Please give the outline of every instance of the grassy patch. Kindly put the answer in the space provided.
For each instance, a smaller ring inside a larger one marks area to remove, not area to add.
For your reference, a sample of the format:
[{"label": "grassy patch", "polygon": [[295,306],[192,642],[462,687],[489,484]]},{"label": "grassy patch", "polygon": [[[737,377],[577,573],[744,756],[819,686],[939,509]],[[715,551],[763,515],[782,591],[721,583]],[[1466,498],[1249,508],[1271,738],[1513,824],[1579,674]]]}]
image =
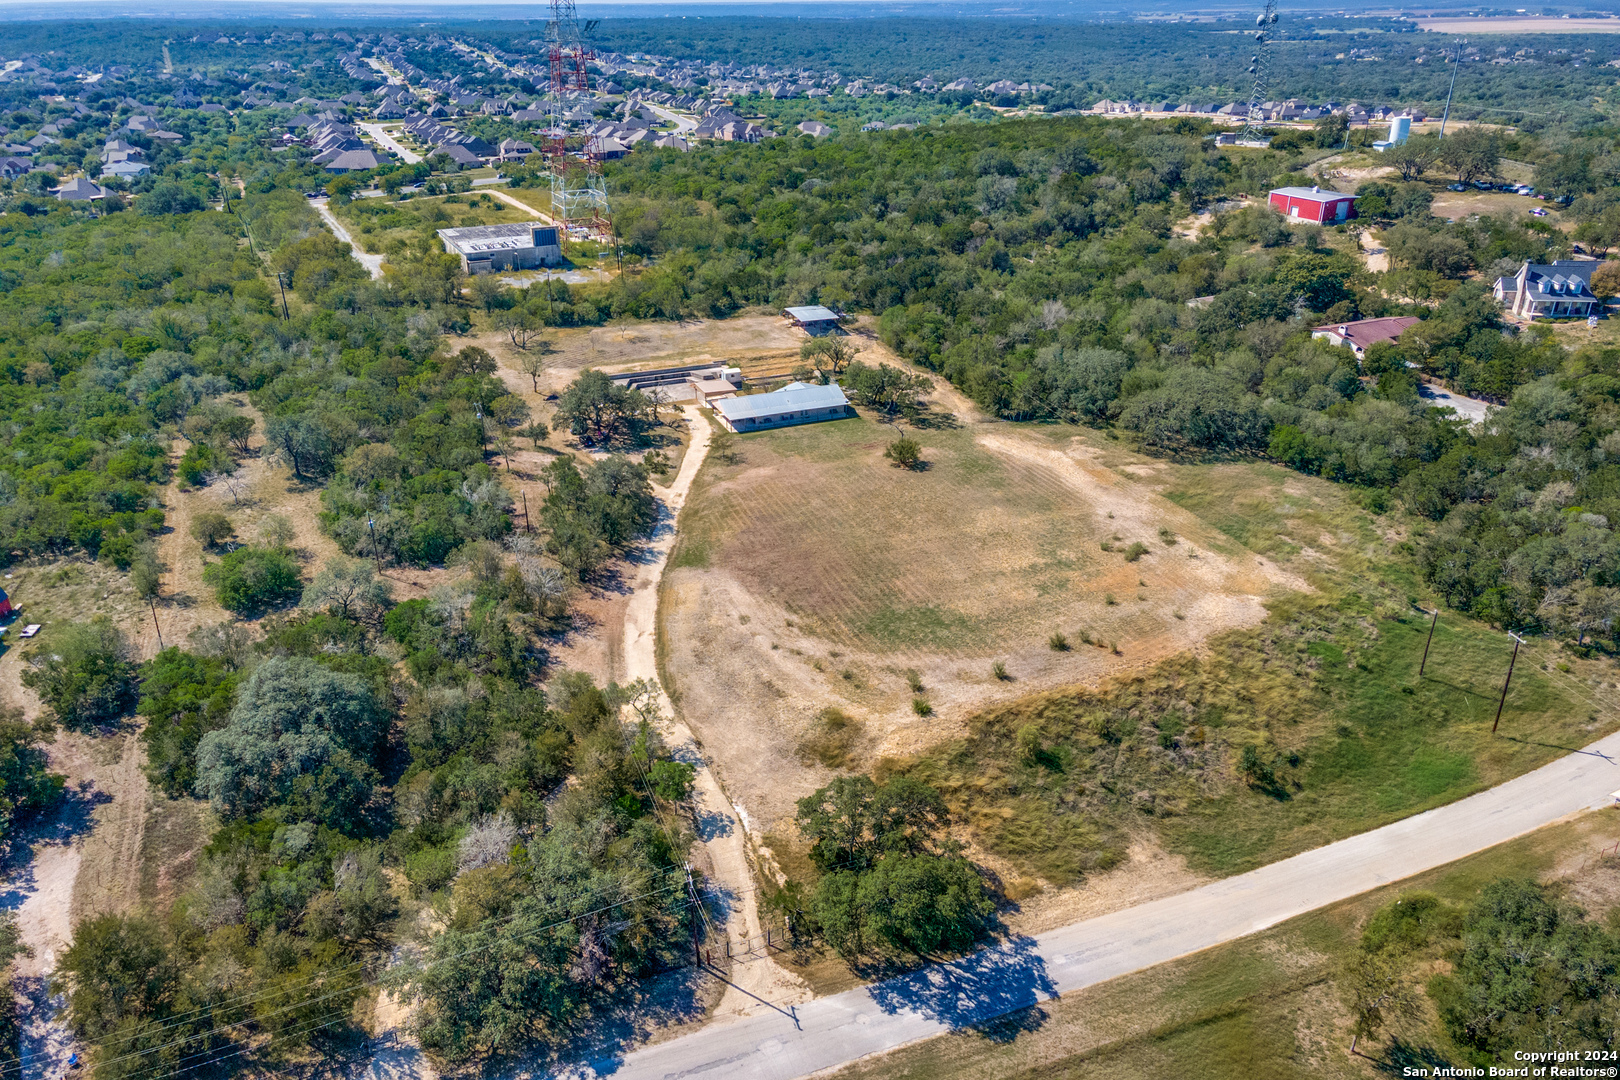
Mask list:
[{"label": "grassy patch", "polygon": [[908,607],[884,606],[861,622],[859,630],[870,643],[889,649],[925,649],[948,648],[957,642],[973,635],[975,621],[958,612],[934,604]]},{"label": "grassy patch", "polygon": [[434,235],[438,229],[495,224],[517,223],[532,220],[532,216],[484,193],[470,192],[465,194],[434,197],[416,197],[400,202],[384,199],[362,199],[334,209],[357,242],[369,253],[387,253],[392,246],[427,238],[438,244]]},{"label": "grassy patch", "polygon": [[1180,656],[1100,690],[1070,690],[1027,698],[971,719],[968,736],[903,765],[941,790],[985,848],[1050,881],[1065,883],[1118,857],[1117,835],[1128,826],[1152,823],[1164,845],[1201,871],[1218,875],[1237,873],[1459,798],[1537,766],[1594,738],[1598,723],[1569,683],[1520,660],[1499,738],[1489,733],[1508,656],[1502,634],[1476,623],[1444,618],[1435,637],[1426,678],[1416,677],[1427,621],[1353,599],[1278,610],[1262,627],[1217,637],[1206,656]]},{"label": "grassy patch", "polygon": [[807,629],[840,644],[880,650],[924,650],[965,656],[1044,640],[1052,625],[1073,620],[1083,605],[1101,604],[1092,508],[1052,474],[1011,463],[980,446],[971,427],[919,432],[931,467],[925,472],[896,470],[881,455],[892,436],[886,427],[862,417],[740,436],[735,464],[710,458],[682,517],[682,531],[752,591],[802,615]]},{"label": "grassy patch", "polygon": [[798,752],[804,763],[817,762],[828,768],[844,768],[853,763],[855,751],[864,734],[864,724],[857,718],[852,717],[837,707],[829,707],[822,710],[810,730],[798,743]]}]

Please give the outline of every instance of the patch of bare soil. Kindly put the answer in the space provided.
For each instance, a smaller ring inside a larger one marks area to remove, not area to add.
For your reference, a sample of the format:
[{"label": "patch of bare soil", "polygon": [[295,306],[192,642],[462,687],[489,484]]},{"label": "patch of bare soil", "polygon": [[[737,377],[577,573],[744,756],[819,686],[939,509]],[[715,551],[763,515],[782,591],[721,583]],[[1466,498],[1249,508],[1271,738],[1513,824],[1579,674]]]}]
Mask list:
[{"label": "patch of bare soil", "polygon": [[[1212,880],[1188,869],[1184,858],[1164,852],[1150,836],[1136,838],[1129,846],[1127,860],[1110,870],[1089,875],[1083,884],[1072,888],[1045,890],[1018,902],[1016,910],[1004,918],[1011,933],[1032,935],[1190,890]],[[975,860],[984,861],[983,852],[974,852]]]},{"label": "patch of bare soil", "polygon": [[90,826],[79,842],[82,858],[73,889],[70,920],[74,927],[87,918],[104,914],[129,912],[139,907],[142,871],[142,847],[146,829],[150,790],[143,770],[145,760],[143,744],[133,731],[93,739],[69,733],[60,734],[52,759],[79,786],[87,785],[99,795]]},{"label": "patch of bare soil", "polygon": [[98,738],[62,731],[48,750],[51,769],[70,777],[66,796],[51,817],[34,824],[32,850],[7,877],[0,906],[16,912],[21,938],[33,953],[17,960],[14,970],[22,1004],[24,1076],[59,1076],[71,1054],[81,1050],[57,1015],[63,1002],[49,993],[49,980],[63,951],[71,944],[74,928],[84,917],[133,911],[143,906],[141,857],[149,804],[142,745],[132,731]]},{"label": "patch of bare soil", "polygon": [[1390,268],[1389,256],[1386,248],[1374,238],[1370,229],[1363,229],[1358,234],[1358,242],[1364,254],[1366,265],[1368,270],[1376,273],[1387,272]]}]

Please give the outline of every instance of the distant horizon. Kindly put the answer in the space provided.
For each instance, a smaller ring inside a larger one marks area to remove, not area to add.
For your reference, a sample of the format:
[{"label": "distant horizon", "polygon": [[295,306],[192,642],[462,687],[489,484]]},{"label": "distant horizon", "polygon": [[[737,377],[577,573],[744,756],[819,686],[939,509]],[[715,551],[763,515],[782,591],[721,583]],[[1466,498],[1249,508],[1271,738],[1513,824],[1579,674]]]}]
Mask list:
[{"label": "distant horizon", "polygon": [[[735,17],[822,18],[891,18],[898,17],[1089,21],[1128,21],[1151,16],[1156,22],[1168,15],[1197,19],[1245,17],[1255,9],[1254,3],[1237,2],[1189,6],[1170,0],[1138,0],[1128,5],[1116,0],[826,0],[814,4],[799,0],[676,0],[670,3],[650,3],[645,0],[589,0],[577,6],[582,15],[616,18],[706,18],[721,13]],[[0,17],[32,22],[83,19],[137,19],[235,22],[274,19],[331,22],[404,18],[414,21],[455,23],[543,18],[549,5],[531,0],[482,0],[447,13],[437,0],[343,0],[337,3],[313,3],[308,0],[172,0],[156,4],[139,0],[59,0],[46,6],[35,0],[0,0]],[[1347,18],[1442,17],[1476,13],[1511,17],[1518,9],[1473,6],[1424,7],[1421,13],[1394,7],[1375,12],[1349,8],[1339,0],[1297,0],[1282,7],[1284,14],[1341,15]],[[1550,16],[1603,17],[1612,13],[1573,5],[1540,5],[1538,10]]]}]

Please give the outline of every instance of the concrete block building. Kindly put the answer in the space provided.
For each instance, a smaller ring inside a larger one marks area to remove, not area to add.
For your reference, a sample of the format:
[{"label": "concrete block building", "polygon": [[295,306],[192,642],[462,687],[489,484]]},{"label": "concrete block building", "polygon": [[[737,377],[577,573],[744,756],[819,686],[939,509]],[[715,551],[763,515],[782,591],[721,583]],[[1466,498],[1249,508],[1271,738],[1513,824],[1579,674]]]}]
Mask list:
[{"label": "concrete block building", "polygon": [[464,271],[469,274],[528,269],[557,264],[562,261],[559,228],[533,220],[532,222],[442,229],[437,232],[448,253],[461,257]]}]

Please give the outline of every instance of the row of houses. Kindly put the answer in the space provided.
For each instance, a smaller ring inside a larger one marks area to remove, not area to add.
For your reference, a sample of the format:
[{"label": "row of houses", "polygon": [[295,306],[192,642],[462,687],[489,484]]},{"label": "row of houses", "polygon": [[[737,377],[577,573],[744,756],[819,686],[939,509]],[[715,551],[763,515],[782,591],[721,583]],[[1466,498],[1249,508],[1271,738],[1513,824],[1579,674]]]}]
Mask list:
[{"label": "row of houses", "polygon": [[[1415,122],[1427,119],[1427,114],[1422,109],[1387,106],[1365,107],[1357,103],[1343,104],[1332,102],[1313,104],[1292,99],[1285,101],[1268,101],[1260,104],[1259,108],[1265,120],[1280,122],[1308,122],[1330,114],[1343,114],[1352,125],[1387,121],[1398,115],[1410,116]],[[1247,117],[1249,110],[1248,102],[1179,102],[1167,100],[1145,102],[1102,99],[1084,111],[1098,115],[1135,115],[1146,114],[1191,115],[1236,118]]]},{"label": "row of houses", "polygon": [[336,173],[359,172],[392,163],[393,157],[386,152],[369,146],[359,138],[353,126],[327,114],[305,129],[304,136],[307,145],[315,152],[311,160],[329,172]]}]

